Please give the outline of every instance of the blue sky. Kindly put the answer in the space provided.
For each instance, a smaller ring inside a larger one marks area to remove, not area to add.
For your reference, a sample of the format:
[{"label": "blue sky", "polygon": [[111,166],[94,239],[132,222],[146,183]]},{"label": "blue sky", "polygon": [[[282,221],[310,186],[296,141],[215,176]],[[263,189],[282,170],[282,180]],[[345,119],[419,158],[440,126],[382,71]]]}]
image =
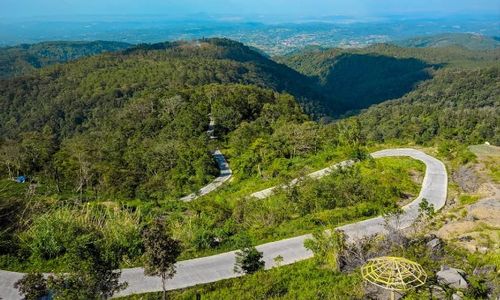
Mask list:
[{"label": "blue sky", "polygon": [[500,0],[0,0],[0,18],[7,19],[38,16],[91,15],[141,15],[148,14],[177,16],[200,13],[234,15],[257,15],[261,14],[270,15],[309,16],[341,15],[360,16],[377,16],[399,14],[417,15],[434,14],[481,13],[495,13],[500,15]]}]

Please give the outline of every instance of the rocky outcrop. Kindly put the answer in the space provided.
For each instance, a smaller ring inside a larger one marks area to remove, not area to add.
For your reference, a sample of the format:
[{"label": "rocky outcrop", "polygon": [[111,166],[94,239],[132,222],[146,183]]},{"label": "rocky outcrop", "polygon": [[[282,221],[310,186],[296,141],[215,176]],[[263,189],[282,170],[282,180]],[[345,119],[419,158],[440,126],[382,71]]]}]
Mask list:
[{"label": "rocky outcrop", "polygon": [[468,289],[468,284],[464,277],[466,273],[462,270],[453,268],[446,266],[442,266],[440,271],[436,275],[439,283],[450,287],[456,289]]},{"label": "rocky outcrop", "polygon": [[483,266],[474,268],[473,275],[478,276],[487,276],[495,273],[497,269],[495,265],[485,265]]}]

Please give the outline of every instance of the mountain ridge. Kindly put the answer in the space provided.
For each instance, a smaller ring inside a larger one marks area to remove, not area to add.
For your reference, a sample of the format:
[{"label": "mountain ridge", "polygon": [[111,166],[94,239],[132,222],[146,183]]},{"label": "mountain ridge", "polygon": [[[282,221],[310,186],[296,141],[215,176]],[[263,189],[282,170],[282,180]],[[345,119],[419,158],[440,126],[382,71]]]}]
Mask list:
[{"label": "mountain ridge", "polygon": [[133,46],[129,43],[106,41],[94,41],[90,42],[80,41],[50,41],[33,44],[22,44],[14,46],[0,48],[0,78],[5,78],[14,76],[25,75],[39,68],[57,63],[62,63],[77,59],[82,57],[94,55],[106,52],[122,50]]}]

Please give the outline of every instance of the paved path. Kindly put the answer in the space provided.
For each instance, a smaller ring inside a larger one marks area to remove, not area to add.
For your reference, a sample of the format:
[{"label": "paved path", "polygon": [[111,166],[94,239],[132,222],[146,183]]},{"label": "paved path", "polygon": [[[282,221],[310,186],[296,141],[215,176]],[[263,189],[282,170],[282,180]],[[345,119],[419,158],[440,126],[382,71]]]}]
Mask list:
[{"label": "paved path", "polygon": [[[277,186],[271,187],[267,189],[253,193],[251,196],[260,199],[264,199],[272,195],[276,189],[285,189],[293,186],[297,184],[303,178],[296,178],[289,182],[289,183]],[[344,161],[327,168],[311,173],[305,176],[314,179],[319,179],[329,174],[334,170],[338,168],[352,165],[355,161],[350,160]]]},{"label": "paved path", "polygon": [[[414,201],[403,208],[405,212],[402,219],[400,228],[406,228],[414,221],[418,214],[418,205],[424,197],[438,210],[445,205],[447,190],[447,175],[444,163],[420,151],[412,149],[390,149],[372,153],[373,158],[400,156],[407,156],[425,162],[426,170],[419,196]],[[235,251],[206,257],[182,261],[177,264],[177,273],[173,279],[168,282],[168,289],[177,289],[240,276],[232,271],[235,261]],[[274,258],[280,254],[283,258],[283,265],[289,264],[312,257],[312,253],[303,246],[304,240],[311,237],[310,235],[304,235],[286,239],[257,246],[258,251],[263,251],[267,269],[274,266]],[[161,291],[161,282],[159,278],[144,276],[142,268],[123,269],[121,280],[129,283],[129,287],[118,295],[125,295],[157,291]],[[384,232],[383,221],[381,217],[371,219],[339,227],[338,229],[344,230],[349,237],[353,239]],[[12,288],[13,283],[21,277],[21,273],[1,272],[0,277],[0,297],[7,299],[19,299],[16,290]]]},{"label": "paved path", "polygon": [[187,202],[194,200],[209,193],[213,191],[219,187],[225,182],[231,178],[232,172],[225,158],[218,148],[217,150],[213,152],[214,159],[216,160],[220,172],[219,176],[214,179],[213,181],[196,192],[181,198],[180,200]]},{"label": "paved path", "polygon": [[[213,191],[219,187],[225,182],[231,178],[232,172],[225,158],[218,148],[217,150],[212,153],[220,171],[219,176],[215,178],[216,179],[196,192],[181,198],[180,200],[187,202],[194,200],[209,193]],[[211,116],[209,126],[207,133],[212,140],[218,139],[215,135],[215,122]]]}]

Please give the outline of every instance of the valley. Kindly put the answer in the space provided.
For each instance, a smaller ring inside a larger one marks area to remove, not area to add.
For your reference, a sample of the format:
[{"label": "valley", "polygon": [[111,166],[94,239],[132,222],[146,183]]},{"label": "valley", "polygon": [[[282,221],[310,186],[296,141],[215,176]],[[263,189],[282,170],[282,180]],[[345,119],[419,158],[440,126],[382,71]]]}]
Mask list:
[{"label": "valley", "polygon": [[[143,275],[147,255],[144,234],[155,222],[161,221],[169,235],[183,246],[176,265],[177,273],[165,283],[172,299],[194,298],[199,294],[208,299],[227,299],[239,292],[242,299],[296,298],[359,299],[376,291],[367,290],[358,271],[362,261],[381,255],[406,257],[420,263],[433,279],[442,265],[464,268],[471,288],[459,292],[472,300],[482,287],[489,293],[498,293],[491,275],[472,275],[476,267],[498,265],[496,217],[484,216],[484,205],[494,208],[499,194],[488,195],[485,203],[480,188],[467,186],[472,177],[491,187],[497,186],[497,156],[490,154],[500,142],[500,79],[499,50],[473,50],[455,46],[412,48],[380,43],[360,49],[325,49],[311,48],[271,58],[239,42],[219,37],[196,40],[134,45],[97,43],[76,51],[69,45],[48,44],[56,51],[28,68],[20,59],[3,71],[0,81],[0,215],[0,284],[0,298],[21,299],[13,285],[24,273],[51,272],[63,279],[65,273],[95,281],[102,270],[109,278],[128,282],[128,286],[112,293],[132,299],[158,299],[163,286],[160,278]],[[342,256],[336,268],[305,240],[321,241],[322,234],[340,229],[346,234],[346,251],[323,246]],[[261,253],[265,268],[247,276],[233,271],[236,251],[254,248]],[[420,299],[438,284],[433,281],[424,287],[404,294],[405,299]],[[477,222],[468,233],[455,230],[460,222]],[[436,237],[446,251],[429,250],[427,244]],[[451,295],[458,290],[441,285]],[[476,248],[465,246],[473,237]],[[83,295],[93,295],[91,287]],[[76,297],[66,293],[61,299]]]}]

